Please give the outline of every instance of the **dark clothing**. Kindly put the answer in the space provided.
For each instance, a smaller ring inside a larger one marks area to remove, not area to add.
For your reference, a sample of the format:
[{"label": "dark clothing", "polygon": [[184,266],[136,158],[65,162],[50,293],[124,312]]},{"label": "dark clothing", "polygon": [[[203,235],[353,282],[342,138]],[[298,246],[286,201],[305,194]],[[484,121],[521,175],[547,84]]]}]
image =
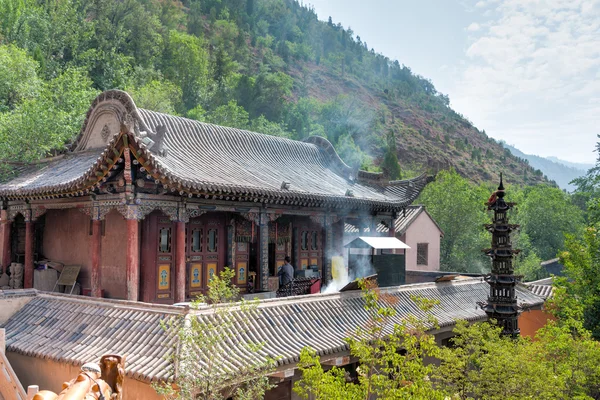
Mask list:
[{"label": "dark clothing", "polygon": [[288,263],[287,263],[282,266],[281,267],[278,272],[280,286],[283,286],[292,281],[294,276],[294,269],[292,265]]}]

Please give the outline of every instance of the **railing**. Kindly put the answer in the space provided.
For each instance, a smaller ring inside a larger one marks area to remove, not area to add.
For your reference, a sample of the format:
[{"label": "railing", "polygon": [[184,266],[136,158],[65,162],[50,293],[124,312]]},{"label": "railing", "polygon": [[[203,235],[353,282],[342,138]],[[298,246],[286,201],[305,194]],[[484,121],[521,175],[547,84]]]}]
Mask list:
[{"label": "railing", "polygon": [[4,334],[5,334],[4,329],[0,329],[0,398],[7,400],[25,400],[28,398],[24,389],[6,357],[4,353],[5,349]]},{"label": "railing", "polygon": [[315,284],[321,280],[315,277],[311,278],[299,277],[294,279],[290,282],[283,286],[278,289],[276,296],[279,297],[285,297],[298,295],[311,294],[311,287]]}]

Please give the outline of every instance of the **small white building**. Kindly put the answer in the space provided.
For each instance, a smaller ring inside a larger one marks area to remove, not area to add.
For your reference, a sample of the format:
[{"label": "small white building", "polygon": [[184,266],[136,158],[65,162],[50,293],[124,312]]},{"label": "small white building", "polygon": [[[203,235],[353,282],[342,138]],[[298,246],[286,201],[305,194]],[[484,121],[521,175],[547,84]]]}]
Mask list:
[{"label": "small white building", "polygon": [[[408,245],[410,249],[405,250],[406,256],[406,271],[440,271],[440,245],[443,232],[439,226],[428,212],[424,205],[413,205],[406,208],[405,212],[399,215],[395,222],[395,236],[404,243]],[[389,233],[389,228],[382,223],[378,224],[374,235],[371,235],[369,226],[361,231],[359,228],[346,222],[345,227],[344,244],[348,243],[360,236],[387,236]]]}]

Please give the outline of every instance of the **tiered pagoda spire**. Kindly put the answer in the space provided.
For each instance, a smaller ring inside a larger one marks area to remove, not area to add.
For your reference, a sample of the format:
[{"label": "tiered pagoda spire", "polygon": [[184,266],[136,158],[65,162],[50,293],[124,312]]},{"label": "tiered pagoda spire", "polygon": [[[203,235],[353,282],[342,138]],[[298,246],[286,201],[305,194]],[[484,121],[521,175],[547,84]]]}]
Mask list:
[{"label": "tiered pagoda spire", "polygon": [[518,279],[514,274],[513,255],[521,251],[512,248],[510,233],[517,229],[520,225],[509,224],[508,211],[516,204],[504,201],[505,192],[501,173],[499,186],[487,202],[488,210],[494,211],[493,223],[484,225],[486,229],[492,233],[492,248],[483,250],[492,260],[492,272],[485,277],[486,282],[490,285],[490,292],[487,303],[479,304],[491,320],[496,320],[498,325],[503,328],[503,334],[515,337],[519,335],[518,319],[521,309],[517,303],[517,299],[515,289]]}]

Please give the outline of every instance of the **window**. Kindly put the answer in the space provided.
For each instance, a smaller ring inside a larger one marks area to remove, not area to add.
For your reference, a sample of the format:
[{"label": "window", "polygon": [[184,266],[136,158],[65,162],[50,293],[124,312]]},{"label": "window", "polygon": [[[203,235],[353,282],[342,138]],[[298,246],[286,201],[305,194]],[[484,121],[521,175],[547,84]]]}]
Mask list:
[{"label": "window", "polygon": [[302,231],[301,236],[301,250],[308,250],[309,231]]},{"label": "window", "polygon": [[417,265],[428,265],[428,243],[418,243],[417,246]]},{"label": "window", "polygon": [[202,238],[203,240],[202,230],[197,229],[192,231],[192,247],[191,251],[194,252],[202,252]]},{"label": "window", "polygon": [[318,234],[316,231],[312,231],[311,234],[311,250],[318,250]]},{"label": "window", "polygon": [[164,253],[170,253],[171,251],[171,229],[169,228],[163,228],[160,230],[159,251],[159,252]]},{"label": "window", "polygon": [[217,252],[218,239],[217,236],[217,230],[215,229],[210,229],[209,231],[208,229],[208,234],[207,251],[210,252]]}]

